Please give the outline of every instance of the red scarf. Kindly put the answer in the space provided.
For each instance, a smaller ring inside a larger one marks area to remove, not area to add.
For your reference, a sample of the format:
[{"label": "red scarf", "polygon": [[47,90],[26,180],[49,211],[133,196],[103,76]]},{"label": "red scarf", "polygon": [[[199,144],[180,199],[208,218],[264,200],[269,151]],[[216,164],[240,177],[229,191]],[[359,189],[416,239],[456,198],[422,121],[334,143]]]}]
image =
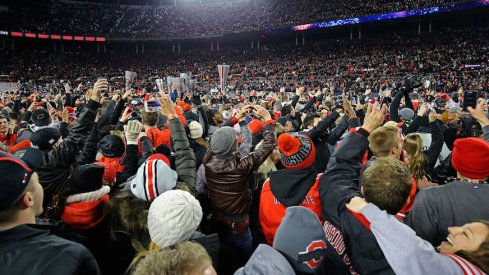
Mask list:
[{"label": "red scarf", "polygon": [[110,195],[106,194],[99,199],[100,200],[89,202],[77,202],[71,203],[66,205],[62,214],[61,217],[64,222],[68,224],[72,227],[77,230],[86,230],[94,227],[98,225],[104,218],[104,206],[108,203]]},{"label": "red scarf", "polygon": [[123,172],[124,170],[124,166],[120,164],[120,157],[110,158],[106,157],[102,157],[100,161],[99,162],[107,163],[114,167],[115,168],[117,172]]}]

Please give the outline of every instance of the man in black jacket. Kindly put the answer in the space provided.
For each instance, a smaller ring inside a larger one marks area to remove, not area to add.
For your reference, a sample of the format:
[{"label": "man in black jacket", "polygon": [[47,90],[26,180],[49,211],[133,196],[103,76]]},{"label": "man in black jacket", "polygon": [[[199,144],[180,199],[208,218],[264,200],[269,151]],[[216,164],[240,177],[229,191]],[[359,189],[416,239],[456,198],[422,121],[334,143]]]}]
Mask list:
[{"label": "man in black jacket", "polygon": [[367,201],[374,203],[391,214],[395,214],[401,209],[409,195],[411,184],[411,179],[409,171],[400,161],[390,158],[379,158],[363,173],[362,188],[360,189],[359,184],[361,161],[368,147],[368,135],[382,124],[387,106],[379,110],[377,106],[369,105],[362,128],[357,131],[348,135],[344,140],[331,158],[327,169],[321,178],[320,187],[320,199],[322,203],[322,214],[324,221],[323,229],[326,235],[328,248],[326,257],[323,263],[323,267],[328,274],[394,274],[370,229],[369,223],[363,216],[350,212],[345,206],[353,196],[364,194]]},{"label": "man in black jacket", "polygon": [[23,158],[19,158],[5,153],[0,153],[0,172],[2,176],[0,183],[0,274],[101,274],[95,259],[88,249],[79,244],[51,235],[49,230],[40,225],[35,225],[35,217],[43,212],[42,202],[43,198],[43,189],[39,182],[39,178],[36,171],[42,164],[42,154],[38,149],[29,148],[20,150],[16,153]]},{"label": "man in black jacket", "polygon": [[[67,138],[63,140],[60,135],[58,136],[54,133],[41,133],[31,136],[31,143],[40,148],[43,152],[43,165],[38,169],[39,180],[44,189],[45,194],[44,207],[50,205],[53,196],[64,190],[66,181],[73,171],[73,165],[78,155],[91,131],[96,115],[98,108],[101,106],[99,102],[101,97],[101,92],[108,89],[108,84],[106,80],[100,80],[95,83],[89,100],[82,112],[73,126]],[[52,139],[57,136],[57,141]],[[58,131],[53,128],[52,130]]]}]

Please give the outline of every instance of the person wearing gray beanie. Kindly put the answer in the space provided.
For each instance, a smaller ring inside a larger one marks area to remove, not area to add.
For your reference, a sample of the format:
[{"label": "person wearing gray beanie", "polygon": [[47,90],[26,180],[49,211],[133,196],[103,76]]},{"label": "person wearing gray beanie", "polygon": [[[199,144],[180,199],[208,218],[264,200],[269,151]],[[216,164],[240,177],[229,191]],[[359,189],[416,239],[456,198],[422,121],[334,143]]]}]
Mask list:
[{"label": "person wearing gray beanie", "polygon": [[242,254],[243,259],[248,259],[252,253],[252,240],[249,225],[250,221],[249,216],[251,204],[251,191],[249,187],[249,179],[257,168],[264,162],[276,147],[275,122],[268,111],[260,105],[245,105],[235,117],[239,122],[240,127],[248,127],[244,119],[249,112],[253,112],[255,116],[265,120],[263,131],[264,140],[262,146],[254,151],[245,155],[237,154],[237,134],[232,127],[222,127],[214,132],[211,138],[211,150],[208,150],[202,160],[208,187],[208,194],[213,212],[212,223],[218,234],[221,241]]},{"label": "person wearing gray beanie", "polygon": [[415,114],[413,110],[409,108],[402,108],[399,112],[399,117],[404,121],[409,121],[413,119]]},{"label": "person wearing gray beanie", "polygon": [[313,274],[321,265],[322,260],[326,255],[325,251],[327,248],[327,241],[321,223],[315,213],[305,207],[299,206],[293,206],[287,208],[285,215],[277,231],[274,239],[273,248],[282,253],[289,262],[298,275],[302,273],[309,274]]},{"label": "person wearing gray beanie", "polygon": [[231,157],[233,153],[237,151],[237,134],[235,130],[231,127],[222,127],[217,130],[212,136],[210,144],[212,150],[215,154],[216,158],[221,159],[227,159]]}]

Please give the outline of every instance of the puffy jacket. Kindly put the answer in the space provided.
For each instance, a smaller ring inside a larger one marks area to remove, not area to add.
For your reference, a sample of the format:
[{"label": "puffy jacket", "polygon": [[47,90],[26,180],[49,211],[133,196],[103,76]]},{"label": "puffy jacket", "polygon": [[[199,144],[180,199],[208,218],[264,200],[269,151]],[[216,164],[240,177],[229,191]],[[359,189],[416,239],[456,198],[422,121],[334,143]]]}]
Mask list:
[{"label": "puffy jacket", "polygon": [[194,191],[196,183],[196,166],[195,155],[193,151],[190,146],[184,127],[180,119],[173,119],[169,121],[169,127],[171,132],[171,136],[173,143],[176,171],[178,175],[178,181],[184,183],[188,186]]},{"label": "puffy jacket", "polygon": [[270,178],[266,180],[263,185],[260,197],[260,209],[259,211],[260,221],[267,243],[272,246],[275,233],[285,214],[287,207],[300,205],[313,211],[321,220],[321,209],[322,207],[319,196],[319,181],[322,174],[317,175],[315,169],[309,168],[310,169],[290,170],[282,170],[271,173]]},{"label": "puffy jacket", "polygon": [[92,128],[95,118],[97,110],[100,106],[100,103],[90,100],[82,111],[76,122],[73,126],[69,135],[57,148],[43,152],[44,156],[43,164],[38,170],[39,180],[44,190],[44,207],[48,206],[54,195],[62,191],[66,185],[66,181],[71,174],[73,169],[73,165],[78,154],[82,148]]},{"label": "puffy jacket", "polygon": [[323,267],[327,274],[365,274],[394,274],[368,225],[368,221],[362,216],[351,213],[345,205],[353,196],[362,196],[359,190],[358,182],[362,165],[362,159],[368,147],[368,132],[361,128],[347,136],[331,158],[327,168],[320,181],[320,197],[322,204],[322,214],[324,221],[323,227],[328,241],[328,248]]},{"label": "puffy jacket", "polygon": [[257,150],[242,157],[235,155],[228,159],[220,159],[216,158],[212,150],[208,151],[203,159],[203,163],[207,180],[209,195],[211,201],[211,205],[217,215],[232,216],[247,216],[249,212],[251,200],[251,192],[248,187],[249,179],[251,175],[268,157],[272,152],[276,145],[276,137],[274,131],[274,126],[267,121],[267,125],[264,129],[264,142]]},{"label": "puffy jacket", "polygon": [[44,229],[44,226],[34,225],[20,225],[7,230],[0,230],[0,274],[50,274],[54,275],[85,274],[101,274],[99,268],[95,259],[88,249],[80,244],[69,241],[51,234],[49,230]]}]

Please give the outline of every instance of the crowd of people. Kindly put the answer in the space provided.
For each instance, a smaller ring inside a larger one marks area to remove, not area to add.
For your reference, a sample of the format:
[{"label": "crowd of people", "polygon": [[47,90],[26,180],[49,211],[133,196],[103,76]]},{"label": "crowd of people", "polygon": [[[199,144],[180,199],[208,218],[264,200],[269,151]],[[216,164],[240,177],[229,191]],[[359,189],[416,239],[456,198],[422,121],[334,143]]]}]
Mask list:
[{"label": "crowd of people", "polygon": [[437,90],[418,77],[406,73],[398,85],[375,91],[372,87],[356,93],[348,84],[338,87],[324,85],[322,89],[305,87],[300,84],[274,92],[254,91],[243,93],[226,89],[214,96],[196,89],[182,90],[174,85],[156,92],[146,88],[116,90],[117,83],[100,78],[92,84],[80,84],[76,88],[65,82],[62,90],[42,94],[34,88],[3,93],[0,108],[0,195],[0,260],[2,273],[19,274],[217,274],[374,274],[482,274],[489,272],[489,200],[489,127],[487,86],[467,94],[467,84],[449,83],[452,90]]},{"label": "crowd of people", "polygon": [[41,13],[38,8],[12,7],[7,11],[0,14],[0,27],[14,31],[75,35],[96,35],[112,37],[136,38],[165,38],[196,37],[240,32],[257,31],[337,19],[343,19],[375,14],[424,8],[432,6],[447,5],[465,1],[461,0],[398,0],[384,1],[378,0],[366,2],[358,0],[350,1],[291,0],[283,1],[227,1],[223,3],[209,3],[189,5],[155,6],[121,6],[113,4],[77,3],[72,2],[68,3],[53,0]]},{"label": "crowd of people", "polygon": [[[7,52],[0,56],[0,75],[8,76],[10,82],[22,81],[23,85],[32,86],[41,93],[52,93],[58,90],[63,90],[63,85],[59,80],[72,81],[74,86],[78,85],[77,78],[85,81],[95,74],[114,80],[115,84],[123,86],[123,78],[125,69],[138,72],[137,84],[139,88],[155,89],[154,78],[164,78],[168,76],[177,76],[182,72],[189,72],[197,83],[194,88],[198,90],[209,90],[219,85],[216,64],[225,63],[231,65],[227,83],[231,90],[246,94],[252,91],[275,92],[281,89],[292,90],[297,82],[312,89],[318,89],[319,86],[338,89],[347,84],[354,92],[363,92],[369,89],[375,94],[381,93],[386,89],[398,84],[408,73],[431,81],[432,87],[435,91],[455,92],[462,88],[467,90],[486,91],[489,86],[487,59],[488,55],[486,38],[489,32],[487,27],[471,28],[446,29],[439,32],[419,35],[408,32],[367,36],[361,40],[331,39],[308,43],[304,46],[286,45],[266,45],[266,49],[223,48],[219,51],[199,50],[184,51],[180,54],[176,53],[155,51],[141,55],[125,52],[117,52],[105,54],[96,54],[84,52],[69,52],[59,55],[39,51],[17,52]],[[118,86],[110,85],[114,89]]]},{"label": "crowd of people", "polygon": [[[459,28],[423,35],[408,33],[372,35],[360,40],[332,39],[300,45],[266,45],[265,49],[194,50],[171,54],[156,52],[135,55],[127,53],[96,54],[73,52],[58,54],[3,50],[0,56],[0,73],[9,83],[0,83],[0,274],[422,274],[489,274],[489,95],[487,27]],[[189,73],[192,83],[157,86],[156,79]],[[216,64],[230,64],[228,83],[221,88]],[[138,74],[134,81],[124,78],[126,69]]]}]

